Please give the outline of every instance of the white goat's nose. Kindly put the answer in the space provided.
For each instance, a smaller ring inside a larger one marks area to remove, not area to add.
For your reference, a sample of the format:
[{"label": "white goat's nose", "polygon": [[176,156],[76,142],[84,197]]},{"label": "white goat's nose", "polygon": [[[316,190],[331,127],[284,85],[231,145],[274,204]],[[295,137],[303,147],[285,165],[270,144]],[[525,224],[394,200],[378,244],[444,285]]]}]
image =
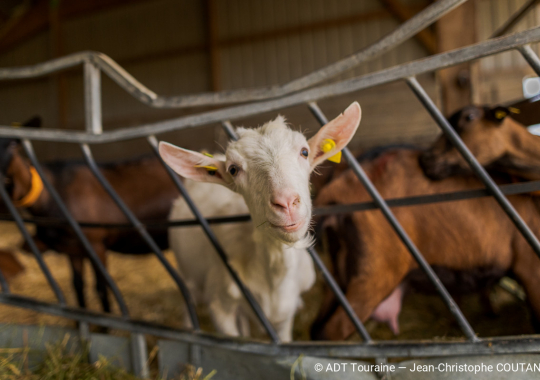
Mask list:
[{"label": "white goat's nose", "polygon": [[286,211],[295,209],[300,203],[300,197],[297,193],[293,191],[282,190],[274,194],[271,198],[271,203],[273,207],[281,211]]}]

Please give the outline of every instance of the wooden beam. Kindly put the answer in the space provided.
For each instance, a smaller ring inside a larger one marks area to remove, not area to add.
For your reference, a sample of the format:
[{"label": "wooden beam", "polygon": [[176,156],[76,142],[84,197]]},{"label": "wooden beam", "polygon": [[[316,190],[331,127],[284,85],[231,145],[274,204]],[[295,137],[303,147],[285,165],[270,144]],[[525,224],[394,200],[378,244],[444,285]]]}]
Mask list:
[{"label": "wooden beam", "polygon": [[[476,32],[476,24],[475,1],[469,0],[441,18],[436,24],[438,48],[440,52],[444,52],[466,46],[475,43],[477,39]],[[438,71],[438,77],[442,92],[443,112],[448,115],[465,106],[470,105],[473,101],[473,94],[471,82],[471,69],[473,64],[468,63],[452,67]]]},{"label": "wooden beam", "polygon": [[207,0],[206,3],[208,39],[208,48],[210,69],[211,87],[212,91],[221,91],[221,61],[219,41],[218,16],[216,0]]},{"label": "wooden beam", "polygon": [[[418,12],[414,12],[412,9],[405,6],[398,0],[381,0],[382,3],[388,11],[391,14],[399,20],[399,21],[404,22],[408,20],[414,16]],[[437,53],[437,42],[435,34],[428,27],[414,36],[426,49],[431,55]]]}]

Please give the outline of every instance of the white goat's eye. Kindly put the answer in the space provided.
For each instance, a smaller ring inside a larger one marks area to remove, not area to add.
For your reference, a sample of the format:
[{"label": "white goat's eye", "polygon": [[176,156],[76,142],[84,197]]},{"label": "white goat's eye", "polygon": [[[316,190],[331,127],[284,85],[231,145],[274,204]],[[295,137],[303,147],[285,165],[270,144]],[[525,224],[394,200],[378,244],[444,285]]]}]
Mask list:
[{"label": "white goat's eye", "polygon": [[301,155],[307,158],[309,154],[308,150],[305,148],[304,147],[301,151]]},{"label": "white goat's eye", "polygon": [[228,169],[229,174],[234,177],[238,174],[239,170],[238,166],[236,165],[230,165]]}]

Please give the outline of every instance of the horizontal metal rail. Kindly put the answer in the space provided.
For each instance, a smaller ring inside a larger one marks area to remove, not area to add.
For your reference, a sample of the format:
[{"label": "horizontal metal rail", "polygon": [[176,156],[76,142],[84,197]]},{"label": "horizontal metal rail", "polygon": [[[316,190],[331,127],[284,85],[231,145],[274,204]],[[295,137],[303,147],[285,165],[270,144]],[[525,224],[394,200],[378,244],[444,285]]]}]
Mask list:
[{"label": "horizontal metal rail", "polygon": [[[420,205],[425,205],[480,198],[493,196],[487,189],[481,189],[460,191],[396,198],[384,198],[389,207],[402,207]],[[337,214],[345,214],[360,211],[378,209],[376,203],[371,201],[357,203],[334,205],[318,207],[313,209],[313,216],[319,216]],[[517,195],[540,191],[540,181],[506,184],[498,186],[504,195]],[[147,220],[142,223],[145,228],[150,229],[167,229],[171,227],[193,226],[200,225],[196,219],[183,219],[170,221],[160,220]],[[69,224],[65,219],[49,217],[28,217],[22,219],[23,222],[30,223],[42,226],[59,227],[69,226]],[[252,217],[248,214],[240,214],[238,215],[212,217],[206,218],[208,224],[216,224],[237,223],[250,221]],[[131,223],[97,223],[78,221],[77,222],[82,228],[102,228],[135,229]],[[0,214],[0,220],[5,221],[14,221],[13,217],[9,214]]]},{"label": "horizontal metal rail", "polygon": [[168,97],[159,96],[141,83],[109,57],[101,53],[89,52],[78,53],[35,65],[16,68],[6,68],[0,69],[0,80],[6,80],[30,78],[46,75],[84,63],[89,63],[93,64],[104,72],[124,90],[146,105],[157,108],[178,108],[244,102],[274,98],[283,96],[317,84],[341,74],[390,50],[408,39],[427,27],[445,14],[467,0],[440,0],[430,5],[390,33],[364,49],[332,64],[280,86],[189,95]]},{"label": "horizontal metal rail", "polygon": [[517,48],[523,45],[540,41],[540,26],[532,29],[476,44],[463,48],[422,59],[373,73],[300,92],[278,99],[255,103],[230,107],[139,126],[127,129],[121,129],[95,134],[83,132],[60,130],[45,130],[30,128],[16,128],[5,126],[0,126],[0,137],[25,138],[38,141],[47,141],[85,143],[91,144],[106,143],[138,138],[146,138],[147,136],[201,126],[213,123],[219,123],[224,120],[234,120],[251,116],[261,113],[302,104],[321,99],[345,94],[400,80],[407,77],[416,76],[433,71]]},{"label": "horizontal metal rail", "polygon": [[359,344],[355,342],[295,342],[278,345],[259,341],[252,339],[242,339],[226,337],[213,334],[170,328],[142,321],[126,319],[114,316],[108,316],[87,310],[68,307],[43,302],[20,296],[8,294],[0,294],[0,303],[33,310],[40,312],[77,320],[109,328],[137,332],[169,339],[174,339],[189,343],[255,354],[271,356],[298,356],[302,354],[312,356],[337,358],[412,357],[448,357],[462,355],[493,355],[527,353],[538,353],[540,349],[540,335],[529,335],[525,337],[484,338],[477,342],[459,340],[453,341],[408,341],[404,342],[394,341],[379,341],[368,344]]}]

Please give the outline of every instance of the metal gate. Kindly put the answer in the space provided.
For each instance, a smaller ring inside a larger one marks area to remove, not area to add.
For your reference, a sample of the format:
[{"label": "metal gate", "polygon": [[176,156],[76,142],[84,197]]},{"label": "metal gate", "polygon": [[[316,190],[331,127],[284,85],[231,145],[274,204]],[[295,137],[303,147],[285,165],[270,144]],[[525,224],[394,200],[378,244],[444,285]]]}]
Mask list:
[{"label": "metal gate", "polygon": [[[11,294],[7,283],[0,272],[0,302],[77,320],[84,326],[88,323],[133,332],[141,347],[143,333],[196,345],[266,356],[291,356],[306,355],[331,358],[399,358],[539,352],[540,337],[479,338],[445,288],[391,211],[394,206],[414,205],[487,196],[493,196],[539,257],[540,243],[504,195],[540,190],[540,181],[497,186],[462,141],[416,79],[418,75],[511,50],[517,50],[540,77],[540,60],[528,44],[540,42],[540,27],[501,37],[537,1],[530,1],[496,33],[496,38],[470,46],[358,77],[310,88],[386,51],[414,35],[465,0],[439,0],[379,41],[357,53],[320,70],[278,87],[172,97],[159,96],[140,83],[107,56],[93,52],[82,52],[33,66],[0,69],[0,80],[6,80],[44,76],[79,65],[84,67],[85,115],[86,131],[34,130],[0,126],[0,137],[20,138],[25,151],[63,215],[67,224],[72,228],[90,258],[106,280],[120,308],[121,316],[106,315],[67,306],[64,297],[24,224],[24,220],[14,205],[4,187],[0,186],[0,195],[38,262],[58,300],[56,305]],[[102,174],[92,155],[92,145],[141,138],[145,138],[157,155],[158,134],[220,122],[232,140],[236,137],[231,121],[260,113],[305,103],[322,126],[328,120],[317,104],[318,100],[365,89],[395,81],[405,81],[444,133],[456,147],[486,187],[481,190],[387,200],[383,199],[362,168],[347,148],[343,151],[345,158],[372,198],[373,202],[327,207],[315,210],[316,214],[346,213],[376,208],[380,209],[396,233],[433,284],[462,330],[467,340],[452,342],[373,341],[335,281],[313,248],[309,249],[309,254],[353,323],[364,342],[351,343],[296,342],[282,345],[275,331],[252,295],[229,264],[226,254],[210,228],[210,223],[231,223],[245,221],[249,216],[239,215],[222,218],[205,219],[190,198],[179,178],[164,164],[175,184],[193,212],[195,220],[174,222],[169,225],[200,225],[268,334],[271,342],[249,341],[219,337],[200,331],[197,314],[187,287],[142,224],[125,204]],[[80,227],[92,227],[75,220],[54,187],[46,177],[33,147],[33,141],[49,141],[79,144],[89,168],[166,269],[178,286],[184,298],[194,330],[182,330],[130,319],[129,311],[117,286],[96,255]],[[101,118],[101,85],[100,76],[102,72],[141,102],[156,108],[177,108],[240,102],[248,103],[122,130],[102,131]],[[31,220],[25,220],[37,223],[60,223],[56,220]]]}]

